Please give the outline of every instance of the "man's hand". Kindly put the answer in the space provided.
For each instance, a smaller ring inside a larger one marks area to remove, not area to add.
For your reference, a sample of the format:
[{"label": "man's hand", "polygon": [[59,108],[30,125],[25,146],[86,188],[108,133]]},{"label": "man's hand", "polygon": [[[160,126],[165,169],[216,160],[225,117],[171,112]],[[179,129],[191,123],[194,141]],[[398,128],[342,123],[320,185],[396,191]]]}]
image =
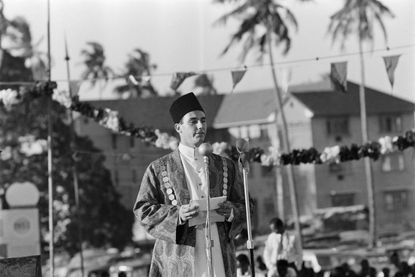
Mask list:
[{"label": "man's hand", "polygon": [[199,207],[196,205],[188,204],[186,205],[182,205],[179,210],[179,215],[181,220],[184,222],[198,215]]},{"label": "man's hand", "polygon": [[233,203],[229,201],[224,201],[226,202],[220,203],[218,204],[219,208],[215,210],[219,215],[223,215],[227,221],[230,216],[233,208],[234,210],[235,208],[235,207]]}]

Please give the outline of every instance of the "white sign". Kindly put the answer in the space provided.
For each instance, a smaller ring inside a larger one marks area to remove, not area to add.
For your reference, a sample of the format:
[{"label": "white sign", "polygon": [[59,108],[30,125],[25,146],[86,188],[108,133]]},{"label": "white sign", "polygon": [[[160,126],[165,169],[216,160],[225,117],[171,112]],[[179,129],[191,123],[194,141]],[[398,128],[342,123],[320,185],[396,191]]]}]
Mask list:
[{"label": "white sign", "polygon": [[38,202],[40,196],[39,191],[35,185],[29,182],[22,183],[13,183],[6,191],[6,200],[10,207],[20,207],[35,206]]},{"label": "white sign", "polygon": [[35,208],[31,209],[18,209],[0,210],[0,244],[7,244],[7,257],[15,257],[35,255],[40,255],[40,244],[39,221],[38,209]]}]

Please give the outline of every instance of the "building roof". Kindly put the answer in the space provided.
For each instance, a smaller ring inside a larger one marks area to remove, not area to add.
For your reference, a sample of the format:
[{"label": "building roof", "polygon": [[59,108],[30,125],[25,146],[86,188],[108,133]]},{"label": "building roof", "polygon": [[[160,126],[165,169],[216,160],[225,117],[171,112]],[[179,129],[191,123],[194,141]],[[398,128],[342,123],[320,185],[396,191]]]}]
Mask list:
[{"label": "building roof", "polygon": [[[273,120],[271,116],[276,110],[274,89],[259,90],[229,94],[209,95],[202,95],[198,97],[207,114],[207,123],[214,128],[225,128],[253,124],[267,123]],[[356,115],[360,114],[359,105],[359,88],[357,84],[348,82],[348,93],[344,94],[333,90],[327,81],[313,83],[294,86],[290,87],[290,92],[296,99],[302,103],[316,116]],[[162,97],[141,98],[124,100],[112,100],[88,101],[96,107],[106,107],[117,111],[127,121],[139,126],[146,126],[165,130],[172,129],[173,125],[168,110],[175,97],[174,96]],[[415,104],[409,101],[366,87],[367,114],[396,113],[413,113],[415,109]]]},{"label": "building roof", "polygon": [[[120,116],[124,118],[128,123],[132,123],[137,126],[144,127],[144,126],[157,128],[163,130],[168,130],[173,128],[173,122],[170,116],[169,111],[170,106],[176,97],[172,96],[160,97],[138,98],[123,100],[111,100],[89,101],[93,106],[98,107],[107,108],[118,111]],[[224,95],[212,95],[208,96],[198,96],[198,98],[207,115],[207,122],[208,126],[213,126],[214,119],[223,100]]]},{"label": "building roof", "polygon": [[[293,87],[291,93],[311,111],[316,116],[356,115],[360,115],[359,98],[359,85],[349,81],[347,87],[347,93],[343,93],[336,91],[328,86],[329,82],[323,82],[315,83],[308,87],[304,85]],[[371,115],[375,114],[390,113],[413,113],[415,110],[415,104],[411,102],[383,92],[366,87],[365,94],[367,114]]]},{"label": "building roof", "polygon": [[268,89],[264,90],[260,90],[252,92],[229,94],[225,96],[216,116],[213,127],[217,128],[221,128],[240,125],[257,124],[269,122],[269,117],[276,109],[275,97],[272,89]]}]

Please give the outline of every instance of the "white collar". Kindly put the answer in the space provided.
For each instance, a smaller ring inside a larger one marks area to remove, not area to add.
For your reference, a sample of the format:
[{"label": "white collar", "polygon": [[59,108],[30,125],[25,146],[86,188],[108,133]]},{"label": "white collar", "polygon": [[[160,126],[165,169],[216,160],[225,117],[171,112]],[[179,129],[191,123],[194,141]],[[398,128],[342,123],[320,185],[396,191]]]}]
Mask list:
[{"label": "white collar", "polygon": [[178,147],[180,153],[187,158],[193,160],[202,160],[202,156],[200,155],[197,147],[190,147],[180,143]]}]

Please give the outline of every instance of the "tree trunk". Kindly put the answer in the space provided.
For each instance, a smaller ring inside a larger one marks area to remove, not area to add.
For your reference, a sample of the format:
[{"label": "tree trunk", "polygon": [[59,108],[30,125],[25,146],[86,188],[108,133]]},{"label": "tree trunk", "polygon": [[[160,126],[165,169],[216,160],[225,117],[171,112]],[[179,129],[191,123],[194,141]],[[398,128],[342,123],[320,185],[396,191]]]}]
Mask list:
[{"label": "tree trunk", "polygon": [[[283,127],[282,139],[283,141],[282,149],[286,152],[290,152],[290,146],[288,132],[288,128],[283,107],[281,91],[278,85],[275,69],[273,61],[273,56],[271,36],[271,29],[268,27],[267,40],[269,53],[269,57],[276,96],[277,107],[275,117],[276,130],[278,130],[278,113],[280,115]],[[296,234],[299,240],[300,247],[302,250],[302,239],[298,208],[297,197],[294,174],[292,165],[285,166],[287,173],[288,182],[290,190],[290,198],[295,227]],[[278,182],[278,178],[277,178],[277,191],[281,191],[282,187],[278,187],[278,186],[282,186],[282,182]]]},{"label": "tree trunk", "polygon": [[[367,156],[364,160],[366,182],[368,197],[369,219],[369,248],[374,248],[376,245],[376,228],[375,205],[374,186],[372,174],[371,161]],[[360,110],[361,120],[362,142],[364,143],[368,142],[367,116],[366,110],[365,91],[365,70],[364,63],[362,39],[359,34],[359,49],[361,81],[359,86],[359,90]]]}]

